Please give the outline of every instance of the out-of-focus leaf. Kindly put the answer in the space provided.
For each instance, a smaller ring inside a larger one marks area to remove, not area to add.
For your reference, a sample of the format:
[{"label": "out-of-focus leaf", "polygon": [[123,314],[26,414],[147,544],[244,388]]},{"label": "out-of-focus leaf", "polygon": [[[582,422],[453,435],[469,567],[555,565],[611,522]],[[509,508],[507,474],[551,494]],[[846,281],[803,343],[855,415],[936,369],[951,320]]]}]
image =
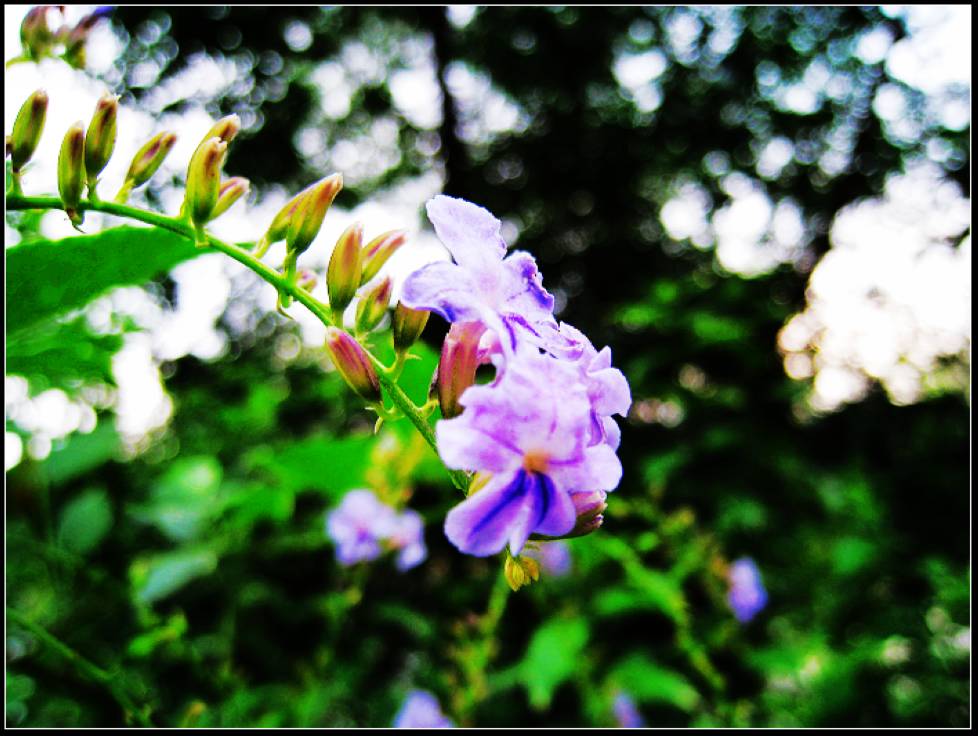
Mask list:
[{"label": "out-of-focus leaf", "polygon": [[165,553],[137,560],[130,566],[130,578],[137,598],[141,603],[149,604],[164,598],[178,590],[196,578],[210,574],[217,568],[218,558],[214,551],[207,549],[189,549]]},{"label": "out-of-focus leaf", "polygon": [[700,699],[699,693],[683,676],[675,671],[658,666],[642,655],[636,654],[625,659],[613,669],[610,678],[640,702],[664,702],[688,712],[695,708]]},{"label": "out-of-focus leaf", "polygon": [[521,678],[527,689],[531,705],[536,709],[542,710],[547,708],[557,687],[571,677],[578,665],[580,657],[589,637],[588,624],[583,618],[568,619],[553,619],[545,623],[534,633],[525,656],[520,665]]},{"label": "out-of-focus leaf", "polygon": [[248,526],[262,519],[270,519],[276,521],[284,521],[291,517],[294,509],[295,493],[289,488],[259,484],[250,484],[224,489],[228,492],[225,506],[234,524]]},{"label": "out-of-focus leaf", "polygon": [[311,489],[320,490],[336,497],[348,490],[363,486],[365,473],[375,439],[372,434],[352,437],[338,438],[326,436],[315,436],[274,451],[266,447],[249,454],[249,462],[267,471],[280,483],[296,492]]},{"label": "out-of-focus leaf", "polygon": [[7,350],[6,373],[25,376],[31,384],[34,392],[53,387],[72,391],[76,383],[96,381],[114,385],[114,380],[111,370],[111,357],[122,347],[122,338],[118,335],[95,335],[90,332],[83,316],[66,323],[48,322],[29,330],[22,330],[11,335],[6,344]]},{"label": "out-of-focus leaf", "polygon": [[101,420],[95,429],[89,434],[77,433],[70,435],[64,447],[52,452],[40,465],[42,474],[50,485],[60,485],[93,469],[114,458],[120,447],[118,435],[112,422],[107,420]]},{"label": "out-of-focus leaf", "polygon": [[16,245],[6,251],[7,285],[7,327],[12,333],[82,306],[114,286],[143,284],[181,262],[197,256],[200,252],[189,239],[158,228],[126,227],[111,228],[95,235],[77,236],[55,241],[39,239]]},{"label": "out-of-focus leaf", "polygon": [[92,551],[101,541],[111,528],[113,521],[111,504],[104,489],[90,489],[73,499],[66,505],[61,514],[58,531],[58,540],[67,549],[77,554],[82,555]]},{"label": "out-of-focus leaf", "polygon": [[134,517],[145,523],[153,524],[174,541],[185,541],[196,537],[201,533],[207,522],[219,515],[223,509],[224,501],[219,492],[223,473],[221,465],[212,456],[199,456],[177,460],[154,485],[148,503],[133,509]]}]

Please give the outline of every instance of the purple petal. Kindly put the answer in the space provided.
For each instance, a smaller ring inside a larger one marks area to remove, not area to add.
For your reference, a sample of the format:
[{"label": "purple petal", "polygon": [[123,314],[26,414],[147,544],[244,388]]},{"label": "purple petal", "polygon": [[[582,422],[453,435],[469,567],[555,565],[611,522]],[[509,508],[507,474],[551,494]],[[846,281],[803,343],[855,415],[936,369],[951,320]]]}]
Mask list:
[{"label": "purple petal", "polygon": [[[595,371],[588,370],[588,395],[591,400],[593,409],[602,416],[609,416],[613,414],[626,415],[632,403],[629,384],[623,373],[619,369],[609,367]],[[608,351],[610,361],[610,350],[606,347],[602,352]]]},{"label": "purple petal", "polygon": [[[522,452],[513,443],[514,438],[505,432],[494,433],[494,426],[490,423],[473,421],[478,410],[464,412],[461,416],[448,420],[440,420],[436,426],[436,439],[439,455],[447,467],[458,470],[472,470],[499,473],[511,472],[518,468],[522,460]],[[465,401],[476,387],[470,387],[462,396],[464,406]]]},{"label": "purple petal", "polygon": [[461,321],[475,321],[480,319],[479,307],[481,303],[466,270],[454,264],[443,262],[435,262],[427,265],[409,275],[404,284],[401,299],[402,303],[408,308],[431,310],[450,322]]},{"label": "purple petal", "polygon": [[545,474],[534,472],[533,477],[536,481],[538,489],[539,507],[537,511],[537,520],[531,531],[550,536],[558,536],[568,533],[574,526],[576,519],[576,510],[569,492],[557,489],[552,479]]},{"label": "purple petal", "polygon": [[506,245],[500,234],[501,222],[487,210],[465,200],[439,195],[430,200],[426,207],[429,219],[432,223],[440,240],[449,250],[457,263],[463,266],[481,267],[492,261],[501,261],[506,251]]},{"label": "purple petal", "polygon": [[445,523],[445,535],[460,551],[477,556],[487,556],[500,552],[514,532],[515,528],[526,524],[526,513],[524,509],[530,490],[527,483],[527,474],[521,470],[513,476],[506,477],[496,476],[482,489],[471,495],[448,513]]},{"label": "purple petal", "polygon": [[431,693],[421,690],[414,690],[409,693],[394,720],[393,728],[454,728],[454,723],[443,714],[437,699]]},{"label": "purple petal", "polygon": [[582,461],[563,464],[554,464],[549,472],[558,486],[572,493],[597,490],[612,491],[618,486],[622,476],[622,466],[614,450],[604,443],[586,447]]}]

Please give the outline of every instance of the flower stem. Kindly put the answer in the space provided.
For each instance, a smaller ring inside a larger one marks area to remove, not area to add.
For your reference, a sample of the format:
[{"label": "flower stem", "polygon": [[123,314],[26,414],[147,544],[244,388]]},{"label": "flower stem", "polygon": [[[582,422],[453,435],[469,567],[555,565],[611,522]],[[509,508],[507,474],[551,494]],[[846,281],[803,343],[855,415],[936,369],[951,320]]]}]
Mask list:
[{"label": "flower stem", "polygon": [[[193,225],[185,220],[114,202],[83,200],[76,206],[79,211],[97,211],[142,222],[174,232],[199,244],[203,242],[244,265],[283,294],[287,294],[307,308],[326,326],[334,326],[330,308],[313,297],[296,283],[264,263],[254,254],[236,245],[228,243],[206,234],[199,237]],[[434,432],[422,411],[406,394],[388,374],[388,369],[364,346],[366,354],[377,371],[381,385],[391,400],[412,423],[437,454],[437,447]],[[11,195],[6,198],[7,210],[52,209],[63,209],[61,199],[54,197]],[[453,483],[460,490],[465,492],[468,486],[468,475],[463,471],[446,469]]]},{"label": "flower stem", "polygon": [[9,621],[27,630],[50,649],[71,663],[79,674],[103,686],[122,709],[128,721],[130,716],[143,727],[154,727],[155,726],[143,709],[137,707],[122,686],[123,678],[118,677],[92,663],[39,625],[33,622],[14,609],[7,607],[6,614]]}]

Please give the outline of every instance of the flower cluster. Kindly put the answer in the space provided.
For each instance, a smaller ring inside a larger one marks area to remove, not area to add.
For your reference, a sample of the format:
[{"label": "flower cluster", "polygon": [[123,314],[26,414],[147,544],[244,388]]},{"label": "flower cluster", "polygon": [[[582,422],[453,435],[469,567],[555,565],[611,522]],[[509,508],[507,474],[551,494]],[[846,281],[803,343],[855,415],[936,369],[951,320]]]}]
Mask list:
[{"label": "flower cluster", "polygon": [[738,621],[745,623],[749,621],[766,606],[768,598],[767,593],[763,585],[758,567],[752,559],[744,557],[733,562],[728,572],[729,589],[728,601]]},{"label": "flower cluster", "polygon": [[[601,524],[605,493],[617,487],[623,471],[616,454],[620,435],[612,415],[626,413],[632,401],[625,376],[611,365],[610,349],[597,350],[580,331],[553,318],[554,299],[543,287],[535,261],[530,254],[516,251],[507,257],[499,220],[485,209],[460,199],[437,195],[426,208],[438,236],[454,257],[454,263],[433,263],[412,274],[405,283],[401,301],[409,308],[433,311],[452,323],[438,370],[438,392],[444,418],[435,427],[440,458],[449,468],[487,473],[489,480],[448,514],[444,527],[449,540],[465,553],[484,557],[508,548],[516,556],[532,534],[559,537],[590,532]],[[474,385],[477,364],[492,361],[497,371],[492,384]]]},{"label": "flower cluster", "polygon": [[327,533],[336,545],[336,555],[339,563],[348,566],[361,562],[374,560],[387,550],[397,550],[396,566],[400,571],[405,571],[423,562],[427,555],[423,534],[423,520],[417,512],[407,509],[399,513],[394,509],[382,503],[370,490],[360,489],[349,492],[338,507],[328,514],[326,522]]}]

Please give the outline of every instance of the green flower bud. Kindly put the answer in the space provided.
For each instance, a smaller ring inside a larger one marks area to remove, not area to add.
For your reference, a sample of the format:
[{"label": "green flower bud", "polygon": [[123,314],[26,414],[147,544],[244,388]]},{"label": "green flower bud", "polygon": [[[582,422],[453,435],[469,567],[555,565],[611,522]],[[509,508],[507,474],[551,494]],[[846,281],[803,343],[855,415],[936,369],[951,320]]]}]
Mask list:
[{"label": "green flower bud", "polygon": [[218,199],[210,218],[215,219],[229,209],[236,201],[249,192],[250,188],[250,183],[245,177],[231,177],[220,185]]},{"label": "green flower bud", "polygon": [[478,366],[478,345],[485,328],[480,322],[457,322],[452,324],[443,343],[436,379],[438,397],[443,417],[447,419],[460,415],[462,410],[459,400],[466,389],[475,383],[475,377]]},{"label": "green flower bud", "polygon": [[65,210],[72,222],[76,227],[81,224],[83,217],[77,210],[81,198],[85,183],[84,153],[85,149],[85,128],[82,122],[78,121],[67,131],[61,147],[58,162],[58,188]]},{"label": "green flower bud", "polygon": [[218,200],[221,182],[221,169],[228,144],[217,137],[213,137],[200,146],[195,152],[188,167],[185,201],[191,220],[199,229],[210,219]]},{"label": "green flower bud", "polygon": [[174,145],[177,138],[173,132],[161,132],[149,140],[135,155],[127,173],[124,185],[115,201],[124,203],[129,193],[133,188],[140,186],[150,179],[160,167]]},{"label": "green flower bud", "polygon": [[54,43],[54,36],[47,22],[47,13],[53,6],[42,6],[33,7],[26,15],[20,29],[20,34],[24,55],[31,59],[38,60],[49,52]]},{"label": "green flower bud", "polygon": [[82,18],[68,33],[64,41],[65,45],[64,60],[76,69],[84,69],[86,62],[86,46],[91,30],[103,16],[104,11],[97,11]]},{"label": "green flower bud", "polygon": [[90,191],[93,190],[98,176],[106,166],[113,152],[116,140],[118,103],[118,97],[107,93],[98,100],[85,140],[85,165]]},{"label": "green flower bud", "polygon": [[381,398],[379,379],[363,348],[347,333],[335,327],[327,327],[325,344],[326,350],[338,371],[355,393],[368,401],[379,402]]},{"label": "green flower bud", "polygon": [[407,233],[401,230],[395,230],[383,234],[370,241],[363,249],[363,270],[361,278],[361,284],[367,283],[376,275],[387,261],[406,241]]},{"label": "green flower bud", "polygon": [[240,117],[236,114],[232,114],[219,119],[212,127],[204,137],[198,147],[204,145],[210,138],[217,137],[226,143],[230,143],[241,129],[241,124]]},{"label": "green flower bud", "polygon": [[403,352],[410,348],[420,337],[426,325],[430,315],[430,311],[411,309],[398,302],[393,314],[392,323],[393,342],[396,352]]},{"label": "green flower bud", "polygon": [[318,282],[318,278],[314,272],[306,270],[302,270],[298,272],[297,279],[297,286],[305,291],[310,292],[314,289]]},{"label": "green flower bud", "polygon": [[44,125],[48,103],[48,96],[44,90],[37,90],[27,99],[18,112],[10,139],[10,149],[13,171],[18,172],[28,163],[37,147]]},{"label": "green flower bud", "polygon": [[360,284],[361,260],[362,225],[355,222],[339,237],[328,264],[326,277],[330,308],[335,315],[342,313],[352,300]]},{"label": "green flower bud", "polygon": [[306,250],[319,232],[328,209],[342,187],[342,177],[339,173],[325,178],[312,187],[301,200],[291,217],[286,235],[287,250],[299,254]]},{"label": "green flower bud", "polygon": [[358,331],[367,332],[376,327],[386,313],[389,306],[392,289],[392,283],[390,277],[385,277],[363,294],[357,306],[355,326]]}]

